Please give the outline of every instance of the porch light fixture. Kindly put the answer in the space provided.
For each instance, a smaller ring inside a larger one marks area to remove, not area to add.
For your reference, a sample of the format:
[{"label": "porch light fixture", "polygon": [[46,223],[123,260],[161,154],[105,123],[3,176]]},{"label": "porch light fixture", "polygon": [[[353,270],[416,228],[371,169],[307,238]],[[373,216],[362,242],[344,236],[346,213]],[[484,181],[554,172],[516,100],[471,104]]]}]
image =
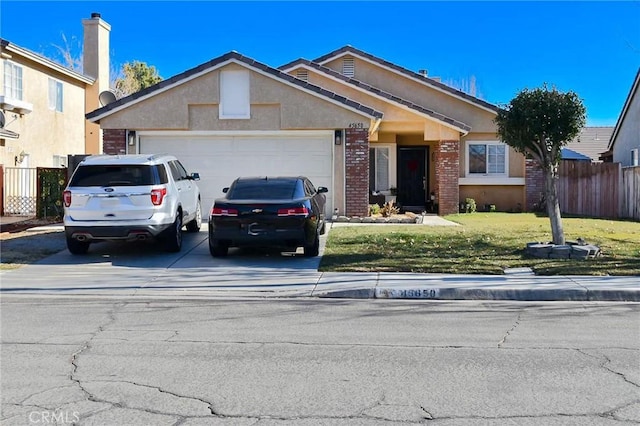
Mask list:
[{"label": "porch light fixture", "polygon": [[342,131],[340,130],[336,130],[334,136],[334,141],[335,145],[341,145],[342,141]]},{"label": "porch light fixture", "polygon": [[22,164],[22,163],[27,155],[29,155],[23,150],[22,150],[19,155],[15,156],[14,161],[14,165]]}]

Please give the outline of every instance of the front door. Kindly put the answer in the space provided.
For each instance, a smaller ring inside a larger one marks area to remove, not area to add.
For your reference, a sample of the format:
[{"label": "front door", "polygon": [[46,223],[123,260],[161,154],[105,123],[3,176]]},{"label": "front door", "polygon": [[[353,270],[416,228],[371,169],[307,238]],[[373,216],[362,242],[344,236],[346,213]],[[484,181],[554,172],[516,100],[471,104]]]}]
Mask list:
[{"label": "front door", "polygon": [[405,210],[416,211],[420,212],[424,211],[426,203],[426,188],[428,188],[428,176],[427,165],[428,147],[424,146],[414,146],[410,147],[398,147],[398,190],[397,201]]}]

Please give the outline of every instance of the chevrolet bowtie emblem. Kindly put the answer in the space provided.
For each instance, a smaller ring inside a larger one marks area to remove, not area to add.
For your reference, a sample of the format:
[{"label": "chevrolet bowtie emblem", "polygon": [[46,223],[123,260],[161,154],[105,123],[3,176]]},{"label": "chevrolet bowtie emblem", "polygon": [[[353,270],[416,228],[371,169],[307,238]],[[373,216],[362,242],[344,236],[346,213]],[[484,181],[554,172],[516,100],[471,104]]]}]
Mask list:
[{"label": "chevrolet bowtie emblem", "polygon": [[262,213],[263,210],[261,209],[253,209],[252,212],[255,213]]}]

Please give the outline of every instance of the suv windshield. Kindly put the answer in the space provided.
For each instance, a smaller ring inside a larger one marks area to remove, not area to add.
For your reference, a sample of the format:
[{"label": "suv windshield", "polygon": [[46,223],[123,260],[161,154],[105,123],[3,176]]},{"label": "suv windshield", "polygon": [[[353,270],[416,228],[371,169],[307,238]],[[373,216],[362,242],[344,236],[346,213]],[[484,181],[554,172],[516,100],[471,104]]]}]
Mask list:
[{"label": "suv windshield", "polygon": [[248,199],[277,200],[290,199],[294,198],[297,181],[293,180],[242,180],[236,182],[232,187],[228,193],[227,198],[231,200]]},{"label": "suv windshield", "polygon": [[73,176],[69,186],[131,186],[154,185],[168,182],[166,171],[163,166],[141,165],[93,165],[89,166],[79,166]]}]

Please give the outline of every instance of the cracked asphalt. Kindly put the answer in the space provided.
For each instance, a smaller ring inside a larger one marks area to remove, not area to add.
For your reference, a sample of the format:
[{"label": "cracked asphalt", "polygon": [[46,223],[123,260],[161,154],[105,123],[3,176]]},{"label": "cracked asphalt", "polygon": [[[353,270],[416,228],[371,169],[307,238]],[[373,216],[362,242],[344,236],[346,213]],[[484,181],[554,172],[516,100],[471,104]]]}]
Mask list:
[{"label": "cracked asphalt", "polygon": [[106,425],[377,425],[385,424],[492,425],[588,425],[638,424],[640,417],[640,305],[632,303],[561,303],[340,300],[163,300],[3,296],[1,302],[1,424],[11,425],[55,424]]}]

